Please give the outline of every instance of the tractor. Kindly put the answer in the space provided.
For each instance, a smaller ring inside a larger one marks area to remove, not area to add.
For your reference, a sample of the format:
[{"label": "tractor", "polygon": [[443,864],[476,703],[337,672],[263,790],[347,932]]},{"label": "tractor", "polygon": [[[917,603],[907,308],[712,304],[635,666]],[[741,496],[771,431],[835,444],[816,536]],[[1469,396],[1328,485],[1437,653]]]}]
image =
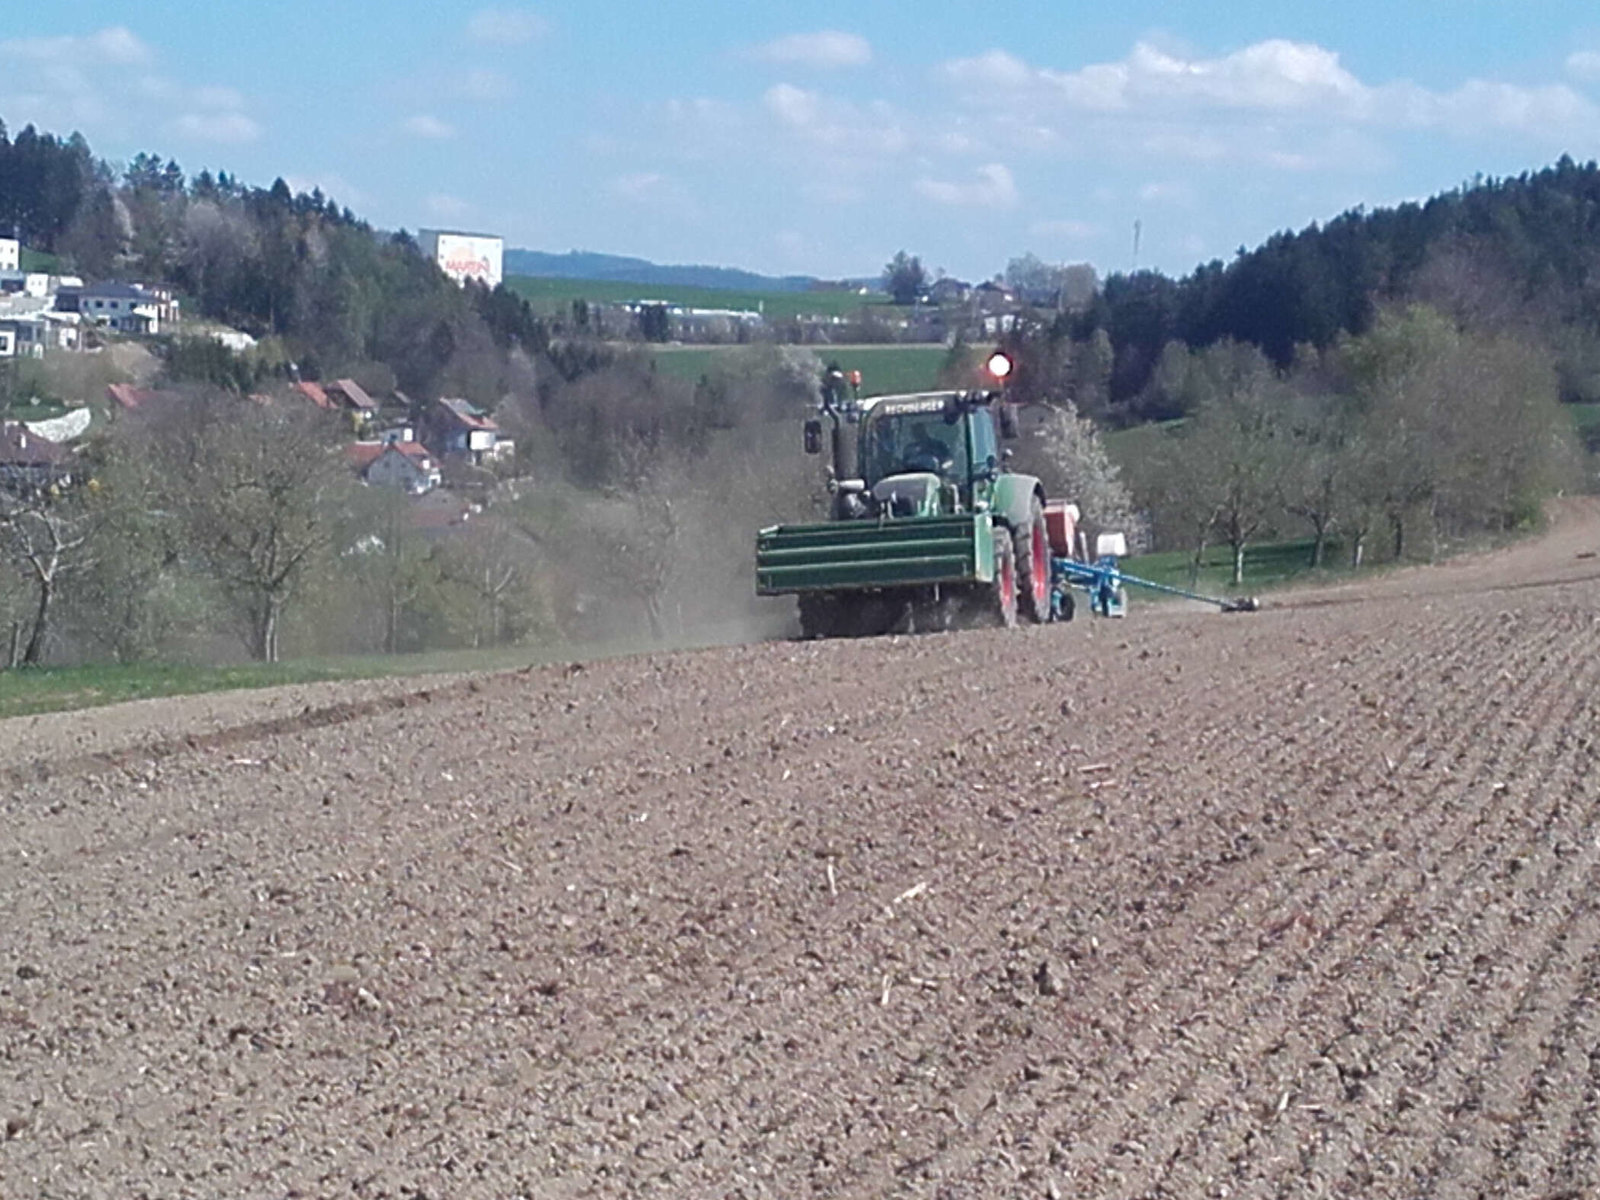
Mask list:
[{"label": "tractor", "polygon": [[987,365],[995,387],[860,398],[860,374],[831,370],[823,381],[819,410],[804,426],[805,452],[820,455],[826,431],[831,452],[829,521],[762,528],[757,537],[757,594],[797,596],[803,637],[871,636],[890,632],[945,630],[959,624],[1040,623],[1066,615],[1053,588],[1051,546],[1056,527],[1077,517],[1073,506],[1050,505],[1051,530],[1047,532],[1045,490],[1037,478],[1011,471],[1000,441],[1016,436],[1015,416],[1000,387],[1010,368],[1009,358],[998,352]]}]

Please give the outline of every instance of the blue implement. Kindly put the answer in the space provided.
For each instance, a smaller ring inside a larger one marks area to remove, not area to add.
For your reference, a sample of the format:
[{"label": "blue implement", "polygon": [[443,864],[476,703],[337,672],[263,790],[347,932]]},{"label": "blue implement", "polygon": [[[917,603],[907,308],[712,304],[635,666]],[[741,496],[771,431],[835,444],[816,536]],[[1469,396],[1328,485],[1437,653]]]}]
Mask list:
[{"label": "blue implement", "polygon": [[1091,611],[1098,616],[1121,617],[1126,614],[1126,586],[1133,586],[1214,605],[1222,612],[1253,612],[1259,610],[1259,601],[1253,597],[1224,598],[1211,596],[1134,576],[1121,571],[1115,556],[1106,555],[1091,564],[1060,557],[1052,558],[1052,619],[1070,619],[1072,608],[1070,589],[1077,587],[1088,594]]}]

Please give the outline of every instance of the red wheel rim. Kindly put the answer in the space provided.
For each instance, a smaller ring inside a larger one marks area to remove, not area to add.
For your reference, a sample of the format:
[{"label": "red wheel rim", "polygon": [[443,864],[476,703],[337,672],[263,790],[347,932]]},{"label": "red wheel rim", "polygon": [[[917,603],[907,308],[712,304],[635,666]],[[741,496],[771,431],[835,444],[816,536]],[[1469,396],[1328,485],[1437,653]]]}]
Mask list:
[{"label": "red wheel rim", "polygon": [[1045,533],[1041,524],[1036,523],[1033,528],[1032,537],[1032,575],[1031,580],[1033,596],[1037,611],[1043,611],[1048,594],[1049,569]]},{"label": "red wheel rim", "polygon": [[1016,595],[1015,568],[1013,560],[1008,556],[1002,560],[1000,588],[1002,605],[1007,612],[1011,611],[1015,605]]}]

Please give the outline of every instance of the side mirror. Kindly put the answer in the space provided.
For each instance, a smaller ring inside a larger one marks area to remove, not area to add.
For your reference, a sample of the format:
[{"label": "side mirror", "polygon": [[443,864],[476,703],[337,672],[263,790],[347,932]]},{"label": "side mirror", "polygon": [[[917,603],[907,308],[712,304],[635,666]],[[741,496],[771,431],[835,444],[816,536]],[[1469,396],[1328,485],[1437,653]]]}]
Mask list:
[{"label": "side mirror", "polygon": [[1018,435],[1018,428],[1015,410],[1012,405],[1002,402],[998,406],[999,427],[1002,438],[1007,439],[1015,439]]},{"label": "side mirror", "polygon": [[806,454],[815,455],[821,453],[822,437],[822,424],[819,418],[811,418],[804,423],[804,449]]}]

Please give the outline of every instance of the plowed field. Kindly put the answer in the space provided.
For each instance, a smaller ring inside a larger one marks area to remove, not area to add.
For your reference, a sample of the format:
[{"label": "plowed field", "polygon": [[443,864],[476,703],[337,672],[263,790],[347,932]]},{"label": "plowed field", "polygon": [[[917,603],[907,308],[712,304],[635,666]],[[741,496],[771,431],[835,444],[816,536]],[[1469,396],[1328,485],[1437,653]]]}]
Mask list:
[{"label": "plowed field", "polygon": [[1143,1196],[1579,1197],[1600,1192],[1600,558],[1600,509],[1573,501],[1547,536],[1504,552],[1284,600],[1252,617],[1137,606],[1127,621],[852,642],[756,645],[447,681],[173,701],[0,724],[0,1194],[6,1197]]}]

